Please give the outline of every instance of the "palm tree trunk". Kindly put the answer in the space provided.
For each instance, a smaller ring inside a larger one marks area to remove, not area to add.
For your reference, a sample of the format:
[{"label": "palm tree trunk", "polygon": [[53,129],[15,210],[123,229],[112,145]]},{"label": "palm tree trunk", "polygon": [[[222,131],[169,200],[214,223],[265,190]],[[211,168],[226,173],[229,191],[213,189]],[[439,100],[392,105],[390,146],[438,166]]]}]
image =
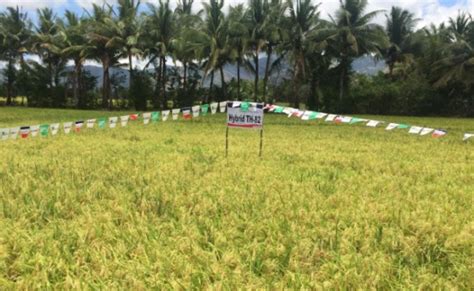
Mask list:
[{"label": "palm tree trunk", "polygon": [[265,102],[267,99],[267,95],[266,97],[267,91],[267,84],[269,76],[270,67],[270,63],[272,52],[272,46],[269,46],[267,52],[267,57],[265,70],[265,74],[263,82],[263,97]]},{"label": "palm tree trunk", "polygon": [[338,107],[339,111],[341,109],[344,96],[345,92],[345,83],[346,73],[346,69],[344,64],[342,64],[341,72],[340,76],[339,85],[339,102]]},{"label": "palm tree trunk", "polygon": [[310,95],[308,99],[308,109],[313,110],[317,110],[319,106],[319,83],[320,83],[319,79],[315,70],[314,69],[312,73],[311,84]]},{"label": "palm tree trunk", "polygon": [[220,70],[221,84],[222,92],[223,90],[222,94],[224,98],[224,100],[228,100],[225,98],[227,98],[226,93],[226,85],[224,77],[223,67],[221,65],[219,69]]},{"label": "palm tree trunk", "polygon": [[[12,98],[13,84],[13,80],[11,75],[12,73],[13,72],[8,72],[7,75],[7,105],[11,105],[12,103]],[[8,68],[9,71],[13,68],[13,60],[11,59],[9,59]]]},{"label": "palm tree trunk", "polygon": [[241,101],[240,96],[241,77],[240,74],[241,60],[241,56],[239,56],[237,62],[237,100]]},{"label": "palm tree trunk", "polygon": [[187,87],[187,63],[185,60],[183,63],[183,71],[184,69],[183,76],[183,90],[185,91]]},{"label": "palm tree trunk", "polygon": [[132,54],[129,50],[128,54],[129,64],[129,91],[130,89],[131,87],[132,89],[133,77],[133,67],[132,58]]},{"label": "palm tree trunk", "polygon": [[259,52],[259,48],[257,48],[256,53],[254,58],[255,66],[255,73],[254,90],[254,101],[256,102],[258,98],[258,92],[259,74],[259,62],[258,58]]},{"label": "palm tree trunk", "polygon": [[167,104],[166,91],[166,68],[167,70],[166,63],[166,58],[164,57],[162,57],[162,70],[163,68],[162,75],[162,87],[163,103],[163,108],[166,108]]},{"label": "palm tree trunk", "polygon": [[157,109],[159,108],[159,97],[161,89],[161,82],[162,64],[162,60],[163,59],[159,58],[159,66],[157,70],[155,66],[155,76],[156,80],[154,96],[154,108]]},{"label": "palm tree trunk", "polygon": [[80,64],[78,60],[76,59],[74,60],[75,64],[75,67],[72,85],[73,85],[73,98],[77,108],[80,108],[81,106],[81,102],[79,99],[79,84]]},{"label": "palm tree trunk", "polygon": [[103,108],[106,108],[111,109],[112,106],[110,98],[110,87],[109,66],[109,60],[108,56],[104,56],[102,61],[103,65],[103,74],[102,95],[102,102]]},{"label": "palm tree trunk", "polygon": [[[214,97],[213,95],[213,91],[214,75],[214,71],[211,72],[210,88],[209,96],[212,101],[216,99],[212,98]],[[208,100],[210,99],[206,100],[206,102],[210,101]]]}]

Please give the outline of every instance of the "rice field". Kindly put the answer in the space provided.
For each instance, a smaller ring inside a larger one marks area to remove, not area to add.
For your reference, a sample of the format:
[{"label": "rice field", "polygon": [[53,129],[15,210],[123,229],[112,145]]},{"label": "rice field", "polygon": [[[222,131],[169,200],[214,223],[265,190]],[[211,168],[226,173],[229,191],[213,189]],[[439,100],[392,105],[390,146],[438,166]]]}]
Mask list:
[{"label": "rice field", "polygon": [[[431,289],[472,290],[474,286],[474,227],[473,212],[474,176],[474,141],[462,142],[462,133],[474,129],[474,119],[383,117],[379,119],[447,129],[450,134],[440,139],[409,135],[406,129],[388,133],[382,128],[371,129],[361,125],[338,125],[315,121],[306,122],[280,115],[265,115],[263,158],[258,158],[259,135],[256,131],[231,130],[229,134],[229,156],[225,158],[225,115],[219,114],[188,121],[169,121],[146,125],[139,121],[129,122],[128,127],[111,129],[84,129],[81,133],[0,142],[0,290],[27,289],[275,289]],[[0,108],[0,128],[122,115],[124,112],[107,112],[14,108]]]}]

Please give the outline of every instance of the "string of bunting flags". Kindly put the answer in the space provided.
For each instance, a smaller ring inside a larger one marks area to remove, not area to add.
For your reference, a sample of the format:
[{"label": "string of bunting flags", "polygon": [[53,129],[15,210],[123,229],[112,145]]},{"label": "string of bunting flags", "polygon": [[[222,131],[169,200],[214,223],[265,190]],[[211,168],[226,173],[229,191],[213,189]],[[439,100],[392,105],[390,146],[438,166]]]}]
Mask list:
[{"label": "string of bunting flags", "polygon": [[[106,117],[68,122],[58,123],[44,124],[7,128],[0,128],[0,140],[5,141],[20,138],[25,139],[29,137],[40,137],[54,136],[58,135],[61,131],[65,134],[69,134],[72,132],[80,133],[84,128],[91,129],[97,126],[99,129],[112,128],[116,128],[119,123],[123,127],[127,126],[130,121],[137,121],[141,118],[144,125],[161,121],[165,122],[169,120],[170,116],[173,121],[178,120],[181,112],[183,120],[189,120],[202,116],[206,116],[210,113],[213,114],[226,112],[227,102],[232,102],[232,107],[245,109],[249,107],[249,102],[235,101],[224,101],[167,110],[132,114],[120,116]],[[404,129],[408,129],[409,134],[424,136],[431,135],[432,138],[440,138],[448,134],[446,130],[399,123],[388,123],[384,121],[367,119],[313,111],[309,111],[270,104],[266,104],[264,110],[268,112],[286,114],[289,118],[294,117],[299,118],[304,121],[317,120],[338,124],[353,124],[364,123],[368,127],[376,128],[384,125],[386,131],[391,131]],[[462,141],[466,141],[474,137],[474,133],[465,133]]]}]

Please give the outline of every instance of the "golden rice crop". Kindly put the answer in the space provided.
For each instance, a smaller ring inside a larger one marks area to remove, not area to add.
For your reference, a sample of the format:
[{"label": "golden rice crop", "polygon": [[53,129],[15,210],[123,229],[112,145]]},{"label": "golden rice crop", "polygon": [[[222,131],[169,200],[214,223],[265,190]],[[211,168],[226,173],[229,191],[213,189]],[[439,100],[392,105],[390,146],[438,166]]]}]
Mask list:
[{"label": "golden rice crop", "polygon": [[[384,120],[411,123],[423,126],[442,127],[450,132],[444,139],[408,135],[405,130],[392,132],[355,125],[337,125],[303,121],[274,115],[265,115],[264,155],[258,159],[258,132],[231,129],[229,156],[224,158],[225,116],[219,114],[190,121],[169,121],[145,126],[138,120],[123,128],[90,130],[53,137],[0,142],[0,289],[98,289],[205,288],[234,289],[238,288],[377,289],[472,289],[474,225],[473,220],[474,166],[474,143],[462,143],[462,132],[474,128],[474,120],[429,118],[379,117]],[[0,109],[0,127],[67,121],[124,114],[107,112],[29,109]]]}]

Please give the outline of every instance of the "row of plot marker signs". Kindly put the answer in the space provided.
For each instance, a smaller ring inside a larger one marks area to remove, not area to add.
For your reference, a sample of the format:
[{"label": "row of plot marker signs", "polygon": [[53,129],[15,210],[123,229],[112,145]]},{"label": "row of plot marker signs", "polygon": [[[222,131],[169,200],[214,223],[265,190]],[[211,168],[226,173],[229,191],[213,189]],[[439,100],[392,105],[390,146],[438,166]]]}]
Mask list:
[{"label": "row of plot marker signs", "polygon": [[[129,121],[136,121],[141,118],[144,124],[155,123],[159,121],[167,121],[171,115],[171,120],[178,120],[181,113],[183,120],[189,120],[201,116],[205,116],[209,113],[216,114],[218,110],[223,113],[226,109],[228,101],[219,102],[169,110],[141,113],[110,117],[103,117],[95,119],[82,120],[71,122],[57,123],[33,125],[0,129],[0,141],[13,140],[19,137],[24,138],[42,136],[42,137],[55,136],[63,129],[64,134],[68,134],[72,132],[80,133],[83,128],[92,129],[96,126],[101,129],[110,128],[116,128],[118,123],[123,127],[127,126]],[[296,117],[306,121],[319,119],[338,124],[350,124],[365,123],[367,127],[375,128],[387,122],[381,121],[320,112],[299,110],[294,108],[268,104],[263,108],[268,112],[287,114],[290,117]],[[418,135],[425,136],[430,135],[434,138],[440,138],[449,133],[445,130],[411,125],[400,123],[388,123],[385,129],[388,131],[399,129],[408,129],[408,133]],[[233,101],[233,107],[246,107],[247,102]],[[466,141],[474,137],[474,133],[464,133],[463,140]]]},{"label": "row of plot marker signs", "polygon": [[[319,119],[338,124],[350,124],[365,123],[367,127],[375,128],[384,124],[388,125],[384,128],[388,131],[392,131],[398,129],[408,129],[408,133],[411,134],[425,136],[430,135],[434,138],[440,138],[448,134],[447,130],[405,124],[401,123],[388,123],[384,121],[367,119],[348,116],[311,111],[306,111],[294,108],[268,104],[264,108],[270,112],[286,114],[290,117],[297,117],[306,121]],[[464,133],[463,140],[466,141],[473,137],[474,137],[474,133]]]}]

